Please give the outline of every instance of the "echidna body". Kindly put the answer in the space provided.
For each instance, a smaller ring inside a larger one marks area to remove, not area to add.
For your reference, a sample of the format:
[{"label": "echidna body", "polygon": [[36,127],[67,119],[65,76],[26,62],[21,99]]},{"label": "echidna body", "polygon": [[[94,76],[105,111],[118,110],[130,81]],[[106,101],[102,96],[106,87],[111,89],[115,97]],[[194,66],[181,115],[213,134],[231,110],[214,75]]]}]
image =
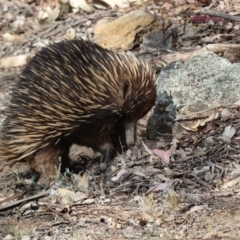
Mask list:
[{"label": "echidna body", "polygon": [[136,122],[146,114],[154,104],[156,95],[155,77],[149,66],[139,61],[132,55],[120,54],[104,49],[96,44],[79,40],[71,40],[53,44],[43,49],[32,58],[23,71],[13,91],[12,98],[6,113],[6,118],[1,129],[0,158],[11,162],[27,160],[32,168],[39,172],[43,172],[43,178],[50,178],[55,172],[59,156],[67,157],[70,146],[74,143],[100,149],[108,154],[113,147],[112,137],[117,138],[119,128],[124,127],[127,146],[134,145],[134,138]]}]

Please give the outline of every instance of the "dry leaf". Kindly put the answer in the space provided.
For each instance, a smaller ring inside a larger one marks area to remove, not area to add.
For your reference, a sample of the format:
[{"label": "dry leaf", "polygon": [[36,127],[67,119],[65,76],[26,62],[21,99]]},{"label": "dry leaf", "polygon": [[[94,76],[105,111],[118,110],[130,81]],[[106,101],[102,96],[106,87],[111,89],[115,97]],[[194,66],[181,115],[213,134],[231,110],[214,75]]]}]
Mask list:
[{"label": "dry leaf", "polygon": [[139,167],[135,167],[133,170],[133,174],[137,176],[140,176],[146,178],[146,175],[142,172],[142,168],[138,166]]},{"label": "dry leaf", "polygon": [[118,223],[116,223],[115,228],[117,229],[121,229],[122,227],[122,225]]},{"label": "dry leaf", "polygon": [[226,189],[230,187],[232,187],[239,183],[240,181],[240,177],[239,177],[235,179],[226,183],[223,185],[222,184],[222,189]]},{"label": "dry leaf", "polygon": [[187,156],[184,150],[180,147],[179,150],[181,158],[181,159],[185,159]]},{"label": "dry leaf", "polygon": [[236,130],[233,126],[232,128],[230,124],[229,126],[227,126],[224,130],[223,134],[221,135],[224,137],[228,137],[230,140],[232,138],[236,131]]},{"label": "dry leaf", "polygon": [[152,192],[163,191],[170,185],[167,183],[161,183],[155,186],[150,188],[147,192],[147,194]]},{"label": "dry leaf", "polygon": [[128,172],[124,169],[121,169],[117,174],[117,176],[112,177],[111,180],[114,181],[118,181],[123,174],[127,173]]},{"label": "dry leaf", "polygon": [[211,121],[219,117],[219,113],[216,111],[212,111],[210,115],[205,119],[201,119],[200,121],[200,123],[201,121],[200,126],[204,126],[206,123]]},{"label": "dry leaf", "polygon": [[239,100],[232,105],[235,105],[240,106],[240,100]]},{"label": "dry leaf", "polygon": [[0,68],[6,68],[15,67],[19,67],[25,65],[27,62],[27,55],[19,55],[17,56],[7,57],[0,59]]},{"label": "dry leaf", "polygon": [[166,152],[168,153],[170,157],[174,154],[176,153],[176,151],[177,145],[179,141],[175,138],[174,137],[171,143],[171,148]]},{"label": "dry leaf", "polygon": [[166,173],[169,177],[174,177],[175,176],[175,172],[172,170],[168,168],[164,168],[164,169]]},{"label": "dry leaf", "polygon": [[228,120],[230,118],[231,114],[231,113],[227,108],[223,108],[221,114],[221,119],[224,121]]},{"label": "dry leaf", "polygon": [[73,9],[73,12],[76,13],[80,10],[78,9],[82,9],[84,11],[89,13],[94,12],[94,7],[91,5],[87,4],[86,0],[70,0],[70,4]]},{"label": "dry leaf", "polygon": [[62,216],[65,221],[71,221],[71,217],[69,213],[70,212],[67,212],[62,215]]},{"label": "dry leaf", "polygon": [[186,212],[186,214],[190,214],[190,213],[203,210],[203,209],[207,208],[207,207],[206,203],[205,205],[201,205],[192,207],[189,211]]},{"label": "dry leaf", "polygon": [[58,191],[58,195],[61,199],[61,203],[64,204],[68,204],[72,202],[78,201],[87,197],[87,195],[81,192],[79,192],[75,193],[69,190],[61,188],[59,188]]},{"label": "dry leaf", "polygon": [[193,23],[197,24],[202,23],[206,23],[210,21],[214,23],[217,23],[223,21],[223,19],[222,18],[214,17],[210,17],[198,15],[196,15],[192,17],[191,16],[190,21]]},{"label": "dry leaf", "polygon": [[102,2],[106,3],[109,6],[113,9],[116,7],[121,8],[125,8],[130,6],[130,3],[134,3],[135,5],[137,4],[139,4],[137,5],[142,4],[143,0],[103,0],[99,1],[95,0],[94,2],[93,0],[94,5],[99,5],[105,7],[105,4],[101,3]]},{"label": "dry leaf", "polygon": [[49,16],[47,20],[47,23],[51,23],[55,21],[59,16],[60,12],[60,6],[56,6],[50,13],[49,11]]},{"label": "dry leaf", "polygon": [[16,36],[10,33],[7,32],[2,35],[2,36],[5,41],[14,41],[16,37]]},{"label": "dry leaf", "polygon": [[58,17],[60,13],[60,8],[61,7],[57,6],[56,7],[52,9],[52,8],[48,6],[44,9],[43,9],[38,12],[38,16],[37,17],[40,22],[51,23],[55,21]]},{"label": "dry leaf", "polygon": [[198,131],[198,127],[199,127],[201,123],[200,120],[196,120],[198,121],[195,121],[193,125],[191,127],[187,127],[179,123],[178,124],[186,130],[189,131],[194,131],[194,132]]},{"label": "dry leaf", "polygon": [[151,150],[147,147],[145,143],[142,141],[142,144],[145,150],[151,155],[153,154]]},{"label": "dry leaf", "polygon": [[74,28],[70,28],[68,29],[67,30],[65,36],[66,39],[70,40],[75,39],[76,35],[76,30]]},{"label": "dry leaf", "polygon": [[168,165],[170,162],[170,156],[168,152],[163,150],[153,149],[152,152],[153,153],[157,156],[161,158],[161,160],[164,165]]}]

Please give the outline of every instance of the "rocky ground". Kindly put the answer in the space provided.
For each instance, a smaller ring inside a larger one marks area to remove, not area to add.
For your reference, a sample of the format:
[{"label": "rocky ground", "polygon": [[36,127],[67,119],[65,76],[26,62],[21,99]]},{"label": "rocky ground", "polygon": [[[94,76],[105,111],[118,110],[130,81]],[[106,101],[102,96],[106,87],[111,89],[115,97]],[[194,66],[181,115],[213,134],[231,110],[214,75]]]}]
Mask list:
[{"label": "rocky ground", "polygon": [[[71,157],[79,164],[88,163],[79,175],[59,174],[53,178],[53,182],[40,186],[32,181],[33,176],[25,164],[18,164],[12,167],[1,165],[0,184],[0,239],[60,239],[228,239],[239,239],[240,231],[240,148],[239,144],[240,134],[240,101],[231,102],[227,97],[224,102],[214,103],[208,111],[189,112],[182,116],[177,115],[173,123],[173,132],[160,132],[155,139],[147,139],[146,127],[150,114],[138,123],[138,142],[135,148],[113,159],[106,171],[102,171],[97,160],[99,156],[90,149],[72,146]],[[166,66],[177,60],[186,61],[192,56],[207,50],[210,50],[233,63],[239,63],[239,39],[240,5],[238,1],[193,1],[156,1],[136,2],[112,1],[109,7],[106,1],[92,1],[93,5],[82,5],[81,1],[14,1],[0,1],[0,47],[1,51],[0,70],[1,122],[4,118],[4,109],[11,95],[11,88],[22,68],[36,51],[52,42],[68,39],[82,38],[87,40],[96,41],[103,46],[119,51],[132,51],[137,56],[150,63],[158,73]]]}]

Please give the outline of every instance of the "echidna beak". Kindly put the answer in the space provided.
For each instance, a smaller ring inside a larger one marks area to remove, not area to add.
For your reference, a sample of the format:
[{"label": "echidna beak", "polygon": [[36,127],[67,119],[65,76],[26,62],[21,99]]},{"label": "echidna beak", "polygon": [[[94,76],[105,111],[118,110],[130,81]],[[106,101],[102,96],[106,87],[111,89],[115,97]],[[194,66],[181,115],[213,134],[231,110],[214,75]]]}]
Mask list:
[{"label": "echidna beak", "polygon": [[135,123],[133,122],[129,123],[125,123],[124,125],[125,129],[125,134],[127,146],[130,148],[134,145],[135,141]]}]

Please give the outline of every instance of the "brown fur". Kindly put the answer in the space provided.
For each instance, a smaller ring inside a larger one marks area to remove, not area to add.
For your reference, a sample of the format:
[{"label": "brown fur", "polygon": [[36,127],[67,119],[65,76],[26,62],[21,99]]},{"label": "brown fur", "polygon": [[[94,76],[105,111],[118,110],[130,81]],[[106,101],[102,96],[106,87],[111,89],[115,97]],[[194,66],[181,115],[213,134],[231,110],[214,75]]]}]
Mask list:
[{"label": "brown fur", "polygon": [[36,153],[34,157],[29,159],[29,164],[30,168],[35,170],[36,171],[41,174],[40,182],[43,183],[46,181],[50,180],[51,176],[53,176],[57,174],[58,168],[57,164],[58,162],[58,158],[62,153],[59,149],[55,149],[51,146],[48,146]]}]

